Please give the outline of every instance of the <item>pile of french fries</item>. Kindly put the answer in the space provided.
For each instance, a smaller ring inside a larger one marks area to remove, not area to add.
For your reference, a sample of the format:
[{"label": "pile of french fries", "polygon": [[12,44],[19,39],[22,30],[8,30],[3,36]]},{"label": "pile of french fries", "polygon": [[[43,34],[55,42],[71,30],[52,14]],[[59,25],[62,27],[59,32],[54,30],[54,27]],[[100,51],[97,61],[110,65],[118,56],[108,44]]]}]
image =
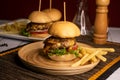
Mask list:
[{"label": "pile of french fries", "polygon": [[107,58],[104,57],[104,55],[105,55],[109,52],[115,52],[115,49],[113,48],[97,48],[85,47],[81,47],[79,55],[80,58],[81,59],[71,65],[73,67],[77,67],[78,66],[87,64],[88,62],[93,63],[99,60],[101,60],[105,62],[106,60],[107,62]]}]

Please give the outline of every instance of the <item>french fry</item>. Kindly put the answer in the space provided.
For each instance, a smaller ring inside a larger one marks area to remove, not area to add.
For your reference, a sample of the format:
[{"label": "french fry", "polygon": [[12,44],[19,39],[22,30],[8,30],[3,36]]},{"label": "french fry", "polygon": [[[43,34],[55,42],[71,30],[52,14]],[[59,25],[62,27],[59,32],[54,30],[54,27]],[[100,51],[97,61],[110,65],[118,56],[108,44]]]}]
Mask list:
[{"label": "french fry", "polygon": [[98,54],[105,55],[109,52],[105,51],[102,51]]},{"label": "french fry", "polygon": [[97,49],[104,51],[111,52],[115,52],[115,49],[113,48],[94,48],[86,47],[82,47],[83,49],[87,49],[86,50],[91,52],[95,50],[99,50]]},{"label": "french fry", "polygon": [[105,62],[107,59],[101,55],[99,54],[97,55],[96,55],[99,59]]},{"label": "french fry", "polygon": [[85,54],[80,60],[71,65],[71,67],[76,67],[80,65],[82,61],[83,62],[86,58],[87,56],[88,58],[89,54]]},{"label": "french fry", "polygon": [[88,56],[87,56],[85,60],[81,62],[81,65],[83,65],[96,55],[100,53],[99,52],[102,50],[98,50],[96,51]]},{"label": "french fry", "polygon": [[71,65],[72,67],[76,67],[80,65],[83,65],[89,61],[91,61],[91,63],[93,63],[97,61],[99,60],[97,59],[99,59],[105,62],[106,60],[107,62],[107,58],[106,58],[102,55],[105,55],[109,52],[115,52],[115,49],[113,48],[97,48],[85,47],[81,47],[80,53],[79,54],[80,60]]},{"label": "french fry", "polygon": [[113,48],[97,48],[97,49],[109,52],[115,52],[115,49]]},{"label": "french fry", "polygon": [[81,49],[81,53],[84,55],[87,54],[86,49],[82,48],[84,49]]},{"label": "french fry", "polygon": [[83,56],[83,54],[81,53],[79,53],[78,57],[82,58]]},{"label": "french fry", "polygon": [[86,50],[87,53],[92,53],[96,50],[94,48],[82,47],[82,49]]},{"label": "french fry", "polygon": [[98,61],[98,60],[95,55],[92,59],[91,57],[91,63]]}]

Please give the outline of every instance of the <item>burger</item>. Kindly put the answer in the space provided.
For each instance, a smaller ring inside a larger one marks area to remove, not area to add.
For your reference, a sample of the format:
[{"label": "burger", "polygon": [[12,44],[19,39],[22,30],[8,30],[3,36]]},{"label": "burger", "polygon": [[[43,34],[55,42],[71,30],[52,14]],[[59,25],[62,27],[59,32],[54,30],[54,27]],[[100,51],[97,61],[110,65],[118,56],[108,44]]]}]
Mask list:
[{"label": "burger", "polygon": [[53,22],[58,21],[62,18],[62,13],[57,9],[54,8],[50,9],[46,9],[42,11],[45,12],[50,18]]},{"label": "burger", "polygon": [[80,49],[77,44],[76,41],[75,37],[81,36],[80,35],[80,31],[78,27],[73,23],[68,21],[60,21],[53,23],[53,25],[49,28],[48,32],[51,36],[44,41],[44,47],[43,51],[45,55],[46,55],[51,59],[57,61],[69,61],[74,59],[78,56],[79,52],[79,48]]},{"label": "burger", "polygon": [[28,23],[26,29],[24,31],[23,35],[25,35],[38,38],[44,38],[48,36],[49,36],[48,31],[49,27],[52,25],[52,21],[49,16],[45,13],[41,11],[34,11],[29,15],[28,19],[30,20],[30,23]]}]

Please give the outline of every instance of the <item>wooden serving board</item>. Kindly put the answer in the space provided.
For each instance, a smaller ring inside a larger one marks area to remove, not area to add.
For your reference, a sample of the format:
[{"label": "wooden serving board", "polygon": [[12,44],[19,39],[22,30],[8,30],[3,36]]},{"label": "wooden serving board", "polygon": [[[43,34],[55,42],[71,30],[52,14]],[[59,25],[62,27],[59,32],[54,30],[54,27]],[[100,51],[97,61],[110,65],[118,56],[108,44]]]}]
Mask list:
[{"label": "wooden serving board", "polygon": [[[42,51],[43,47],[44,46],[43,41],[39,41],[41,42],[35,42],[27,45],[23,47],[18,51],[18,55],[23,63],[29,68],[36,71],[45,73],[55,75],[69,75],[80,74],[88,71],[94,68],[99,62],[99,60],[96,62],[91,64],[87,64],[82,66],[75,67],[71,67],[72,64],[81,59],[79,58],[77,58],[73,60],[64,62],[59,62],[51,60],[49,57],[45,56],[44,56]],[[78,45],[92,47],[88,45],[83,43],[77,43]]]}]

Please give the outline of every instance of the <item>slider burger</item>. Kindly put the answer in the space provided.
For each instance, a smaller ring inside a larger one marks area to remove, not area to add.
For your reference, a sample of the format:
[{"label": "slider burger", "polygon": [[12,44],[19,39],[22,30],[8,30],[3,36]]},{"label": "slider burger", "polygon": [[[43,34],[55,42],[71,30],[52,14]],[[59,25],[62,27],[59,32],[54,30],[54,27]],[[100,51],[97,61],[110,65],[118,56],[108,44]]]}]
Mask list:
[{"label": "slider burger", "polygon": [[57,9],[54,8],[50,9],[46,9],[42,11],[45,12],[50,18],[53,22],[58,21],[62,18],[62,13]]},{"label": "slider burger", "polygon": [[43,51],[45,55],[46,55],[51,59],[57,61],[67,61],[75,59],[78,56],[79,52],[79,48],[77,44],[76,45],[76,41],[75,37],[80,36],[80,31],[78,27],[73,23],[68,21],[59,21],[54,23],[53,24],[50,28],[49,27],[48,33],[53,36],[51,36],[44,41],[44,47]]},{"label": "slider burger", "polygon": [[46,13],[39,11],[34,11],[29,15],[28,19],[31,21],[27,26],[25,30],[27,32],[29,32],[30,36],[39,38],[43,38],[48,36],[49,34],[48,33],[48,29],[51,25],[52,21]]}]

